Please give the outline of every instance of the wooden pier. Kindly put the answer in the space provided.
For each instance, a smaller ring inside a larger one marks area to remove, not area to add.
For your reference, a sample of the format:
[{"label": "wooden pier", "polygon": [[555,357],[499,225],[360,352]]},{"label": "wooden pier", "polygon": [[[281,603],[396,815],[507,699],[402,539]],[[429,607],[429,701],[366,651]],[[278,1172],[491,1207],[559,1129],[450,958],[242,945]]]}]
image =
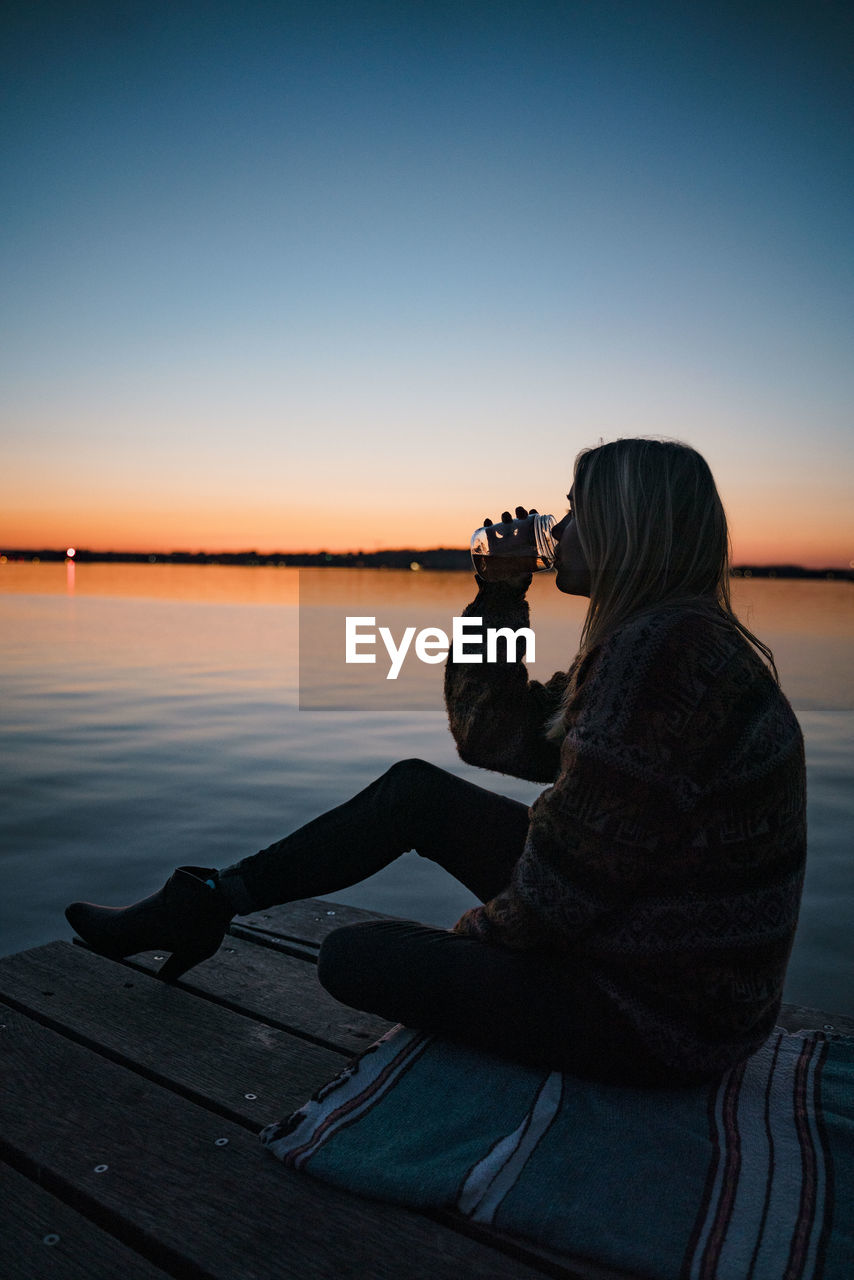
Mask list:
[{"label": "wooden pier", "polygon": [[[4,1280],[264,1280],[268,1277],[319,1280],[355,1276],[369,1280],[534,1280],[545,1275],[584,1280],[627,1280],[587,1261],[556,1257],[450,1214],[425,1215],[351,1195],[285,1168],[260,1145],[257,1131],[301,1105],[316,1089],[389,1027],[384,1021],[343,1007],[322,990],[314,973],[318,946],[331,928],[371,917],[371,913],[311,899],[236,920],[218,954],[171,987],[152,976],[161,963],[155,952],[118,964],[62,940],[0,960],[0,1255]],[[854,1020],[788,1007],[782,1020],[789,1029],[829,1024],[854,1034]]]}]

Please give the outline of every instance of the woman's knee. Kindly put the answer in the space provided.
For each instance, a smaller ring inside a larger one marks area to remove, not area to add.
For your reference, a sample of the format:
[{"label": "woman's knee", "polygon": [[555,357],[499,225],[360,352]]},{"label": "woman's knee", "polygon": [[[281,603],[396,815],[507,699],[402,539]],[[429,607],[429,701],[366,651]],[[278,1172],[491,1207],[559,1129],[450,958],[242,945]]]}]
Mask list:
[{"label": "woman's knee", "polygon": [[402,850],[414,847],[431,833],[436,811],[437,797],[444,792],[442,785],[443,779],[451,776],[438,767],[418,758],[409,758],[396,762],[381,776],[376,796]]},{"label": "woman's knee", "polygon": [[319,950],[317,965],[318,978],[322,986],[336,999],[353,1007],[359,1007],[360,992],[364,991],[366,980],[372,968],[369,957],[370,947],[369,923],[366,922],[337,928],[324,939]]},{"label": "woman's knee", "polygon": [[394,762],[382,776],[384,781],[394,789],[400,789],[405,795],[410,795],[426,782],[430,782],[434,780],[437,774],[442,772],[438,767],[420,758],[408,758]]},{"label": "woman's knee", "polygon": [[454,935],[406,920],[390,919],[367,921],[337,928],[323,940],[318,957],[318,978],[322,985],[334,998],[351,1007],[369,1011],[392,1020],[402,1020],[398,1009],[400,1002],[422,984],[425,974],[432,970],[436,939],[451,939]]}]

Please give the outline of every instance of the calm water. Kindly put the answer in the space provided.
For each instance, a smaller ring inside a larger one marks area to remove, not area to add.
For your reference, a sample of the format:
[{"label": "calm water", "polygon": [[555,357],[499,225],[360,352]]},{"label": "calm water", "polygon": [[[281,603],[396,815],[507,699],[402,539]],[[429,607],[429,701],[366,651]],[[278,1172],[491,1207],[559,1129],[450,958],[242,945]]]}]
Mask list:
[{"label": "calm water", "polygon": [[[0,565],[0,625],[3,642],[0,711],[3,799],[0,814],[0,856],[5,890],[0,901],[0,954],[70,935],[61,911],[77,896],[119,905],[151,892],[179,862],[221,866],[270,842],[363,786],[396,759],[416,755],[530,803],[540,788],[467,767],[457,757],[441,705],[441,668],[420,667],[415,676],[436,691],[432,710],[298,710],[297,571],[252,567]],[[808,746],[810,851],[804,906],[786,993],[787,1000],[854,1014],[854,872],[852,868],[854,711],[851,656],[854,637],[854,587],[840,582],[736,582],[738,612],[775,650],[784,687],[799,716]],[[319,570],[310,585],[314,603],[327,591],[331,605],[353,598],[378,619],[410,605],[445,628],[473,594],[468,575]],[[468,893],[434,865],[410,853],[380,874],[336,898],[447,927],[473,901]],[[539,655],[532,672],[545,677],[573,655],[584,604],[559,595],[545,575],[536,580],[531,594]]]}]

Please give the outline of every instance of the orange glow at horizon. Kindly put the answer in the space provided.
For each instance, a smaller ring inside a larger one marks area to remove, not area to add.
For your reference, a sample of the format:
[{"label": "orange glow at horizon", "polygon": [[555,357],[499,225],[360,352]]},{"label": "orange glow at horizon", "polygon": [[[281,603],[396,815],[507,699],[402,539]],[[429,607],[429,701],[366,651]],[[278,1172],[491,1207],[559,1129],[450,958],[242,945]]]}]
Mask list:
[{"label": "orange glow at horizon", "polygon": [[[482,522],[482,495],[463,501],[457,491],[453,498],[428,509],[420,492],[408,503],[398,497],[379,506],[347,504],[331,492],[320,495],[315,503],[283,501],[239,505],[200,501],[151,509],[140,502],[122,507],[114,501],[87,505],[56,501],[5,512],[0,527],[0,551],[58,549],[71,558],[75,550],[165,554],[174,551],[218,553],[260,552],[369,552],[392,549],[466,548],[471,532]],[[835,499],[822,504],[817,494],[808,510],[802,505],[795,520],[778,501],[740,494],[727,504],[735,563],[794,564],[816,568],[848,568],[854,558],[854,531],[848,514]],[[552,504],[556,514],[563,514],[559,504]]]},{"label": "orange glow at horizon", "polygon": [[[369,553],[381,550],[426,550],[438,548],[466,548],[468,536],[460,536],[460,526],[449,523],[434,527],[434,539],[413,539],[411,526],[385,526],[383,530],[360,530],[352,525],[330,526],[325,539],[281,535],[276,539],[259,535],[230,538],[225,530],[216,538],[202,540],[177,529],[172,538],[148,536],[141,530],[120,536],[119,531],[105,531],[88,539],[83,533],[77,539],[80,547],[88,552],[149,553],[163,555],[172,552],[231,554],[254,552],[267,556],[274,553],[359,552]],[[733,540],[732,564],[798,564],[806,568],[854,568],[850,544],[823,538],[777,540],[760,531],[755,535]],[[41,526],[30,531],[24,527],[17,538],[7,536],[0,545],[5,555],[25,550],[59,549],[63,540]],[[73,562],[74,557],[66,552],[68,561]]]}]

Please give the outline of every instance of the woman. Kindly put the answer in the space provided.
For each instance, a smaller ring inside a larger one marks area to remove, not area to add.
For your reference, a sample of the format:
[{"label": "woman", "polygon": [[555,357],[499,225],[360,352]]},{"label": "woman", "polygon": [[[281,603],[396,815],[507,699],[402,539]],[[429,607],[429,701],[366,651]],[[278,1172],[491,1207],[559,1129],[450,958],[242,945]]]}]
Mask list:
[{"label": "woman", "polygon": [[[615,1083],[675,1085],[710,1079],[757,1050],[774,1027],[797,920],[805,862],[805,778],[802,734],[779,686],[771,652],[734,617],[729,598],[728,537],[724,513],[708,465],[692,448],[674,442],[627,438],[583,452],[576,461],[570,511],[555,527],[558,590],[590,597],[579,653],[569,669],[544,684],[529,680],[522,662],[446,665],[449,724],[463,760],[549,785],[530,809],[418,760],[400,761],[353,799],[227,870],[180,867],[156,895],[123,910],[73,903],[66,916],[93,948],[116,958],[154,947],[173,952],[160,974],[172,980],[216,950],[232,915],[338,890],[369,875],[412,847],[449,870],[481,900],[449,932],[395,919],[336,929],[320,948],[320,981],[341,1002],[520,1061]],[[528,625],[527,579],[484,583],[465,612],[495,627]]]}]

